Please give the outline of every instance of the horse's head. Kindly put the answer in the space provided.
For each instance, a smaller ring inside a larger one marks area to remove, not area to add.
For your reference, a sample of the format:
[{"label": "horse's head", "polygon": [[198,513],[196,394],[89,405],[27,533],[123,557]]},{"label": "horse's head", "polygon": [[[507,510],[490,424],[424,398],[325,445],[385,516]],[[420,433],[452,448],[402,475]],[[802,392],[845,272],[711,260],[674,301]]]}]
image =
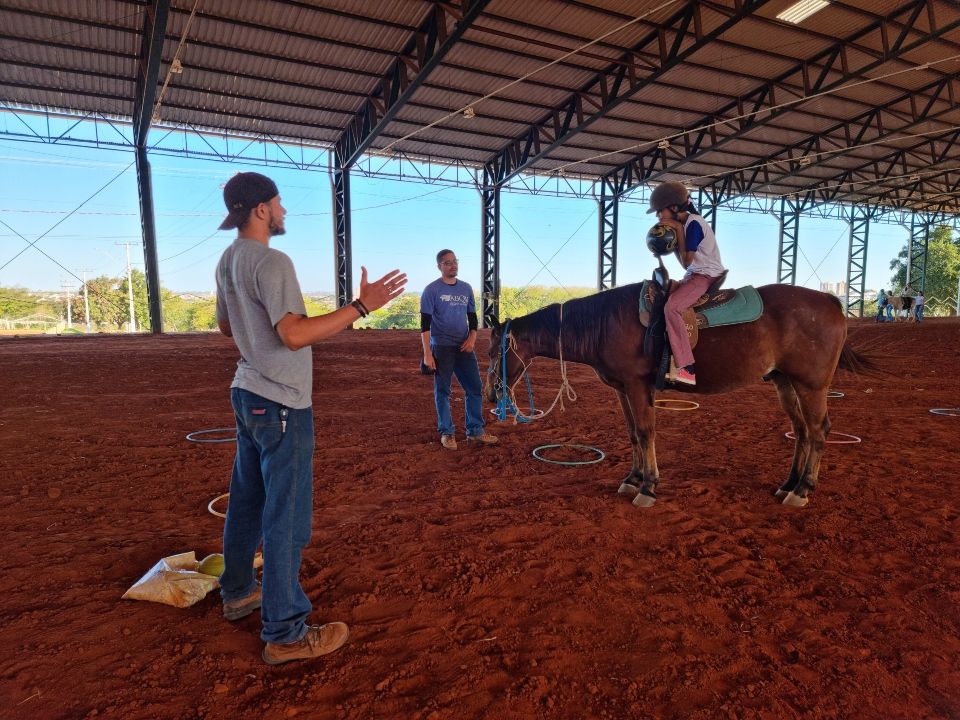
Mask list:
[{"label": "horse's head", "polygon": [[[489,352],[489,362],[485,387],[485,394],[489,403],[498,403],[504,392],[504,387],[509,391],[521,376],[525,368],[530,363],[525,354],[524,344],[518,341],[511,330],[509,319],[503,326],[495,319],[491,332]],[[504,374],[504,349],[506,353],[506,371]]]}]

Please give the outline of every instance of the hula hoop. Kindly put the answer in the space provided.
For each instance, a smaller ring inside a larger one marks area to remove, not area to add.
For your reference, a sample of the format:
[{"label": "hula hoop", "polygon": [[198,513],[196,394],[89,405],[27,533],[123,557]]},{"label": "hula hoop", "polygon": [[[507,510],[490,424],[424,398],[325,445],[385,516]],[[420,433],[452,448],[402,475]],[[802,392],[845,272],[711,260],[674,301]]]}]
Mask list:
[{"label": "hula hoop", "polygon": [[[524,417],[529,420],[535,420],[544,417],[545,413],[543,409],[534,409],[531,413],[525,416],[521,415],[520,417]],[[498,416],[499,408],[491,408],[488,410],[492,415]],[[504,420],[510,417],[509,412]]]},{"label": "hula hoop", "polygon": [[[236,427],[230,427],[228,428],[215,428],[191,432],[185,436],[188,441],[200,443],[211,443],[236,442]],[[203,438],[197,436],[200,436],[215,433],[221,433],[223,432],[233,432],[234,436],[230,437],[212,438]]]},{"label": "hula hoop", "polygon": [[841,398],[846,397],[844,393],[840,391],[828,390],[827,397],[830,398]]},{"label": "hula hoop", "polygon": [[947,416],[960,416],[960,408],[934,408],[929,410],[929,412],[936,415]]},{"label": "hula hoop", "polygon": [[[549,444],[540,446],[534,449],[532,453],[533,457],[546,463],[570,466],[577,466],[594,464],[602,461],[605,457],[605,453],[597,448],[576,444]],[[576,448],[598,454],[595,459],[580,461],[562,461],[549,459],[539,454],[540,451],[553,448]]]},{"label": "hula hoop", "polygon": [[226,514],[219,512],[213,509],[214,504],[220,500],[225,498],[229,498],[230,492],[220,495],[211,500],[207,507],[208,511],[215,516],[226,519]]},{"label": "hula hoop", "polygon": [[[841,436],[848,439],[838,440],[833,440],[827,439],[825,442],[829,444],[855,444],[863,442],[861,438],[857,436],[844,433],[836,432],[831,431],[827,436],[832,435]],[[792,430],[784,434],[789,439],[795,439],[795,435]]]},{"label": "hula hoop", "polygon": [[[660,409],[676,411],[689,411],[699,409],[699,404],[693,401],[677,399],[664,398],[666,399],[658,399],[654,400],[654,406]],[[673,404],[672,406],[668,404],[658,404],[660,403],[668,403]]]}]

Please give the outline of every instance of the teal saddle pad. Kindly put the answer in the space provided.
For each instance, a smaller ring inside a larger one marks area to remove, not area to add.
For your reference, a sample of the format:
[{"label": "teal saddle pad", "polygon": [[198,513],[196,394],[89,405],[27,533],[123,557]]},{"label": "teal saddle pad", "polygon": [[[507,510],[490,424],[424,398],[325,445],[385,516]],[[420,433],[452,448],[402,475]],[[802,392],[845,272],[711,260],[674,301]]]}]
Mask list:
[{"label": "teal saddle pad", "polygon": [[[704,310],[696,309],[697,314],[702,315],[705,322],[701,327],[710,327],[751,322],[757,319],[762,315],[763,307],[762,299],[754,286],[745,286],[734,291],[733,297],[722,303]],[[644,281],[640,292],[639,311],[644,312],[651,312],[647,302],[646,293],[649,281]]]}]

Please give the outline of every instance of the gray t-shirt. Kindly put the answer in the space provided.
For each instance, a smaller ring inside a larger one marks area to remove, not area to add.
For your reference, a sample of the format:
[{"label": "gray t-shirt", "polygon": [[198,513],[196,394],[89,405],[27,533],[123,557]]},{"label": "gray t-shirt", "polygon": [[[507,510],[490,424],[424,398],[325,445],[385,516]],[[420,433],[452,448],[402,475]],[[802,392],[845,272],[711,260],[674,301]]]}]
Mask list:
[{"label": "gray t-shirt", "polygon": [[291,352],[282,342],[274,326],[288,313],[307,315],[302,294],[291,260],[283,253],[254,240],[237,238],[223,253],[216,270],[217,316],[228,320],[236,344],[241,354],[232,387],[244,389],[291,408],[300,409],[311,407],[312,381],[312,350],[310,346]]}]

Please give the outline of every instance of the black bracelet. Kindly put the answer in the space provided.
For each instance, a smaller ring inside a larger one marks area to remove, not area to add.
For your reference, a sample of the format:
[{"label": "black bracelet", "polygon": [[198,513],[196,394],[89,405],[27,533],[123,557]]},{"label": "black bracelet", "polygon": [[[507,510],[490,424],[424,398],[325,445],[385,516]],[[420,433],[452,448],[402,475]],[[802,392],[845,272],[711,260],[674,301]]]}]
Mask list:
[{"label": "black bracelet", "polygon": [[355,301],[358,305],[359,309],[363,312],[364,316],[371,314],[369,310],[362,302],[358,297]]},{"label": "black bracelet", "polygon": [[350,305],[360,314],[361,318],[366,317],[369,313],[363,305],[358,299],[352,300]]}]

